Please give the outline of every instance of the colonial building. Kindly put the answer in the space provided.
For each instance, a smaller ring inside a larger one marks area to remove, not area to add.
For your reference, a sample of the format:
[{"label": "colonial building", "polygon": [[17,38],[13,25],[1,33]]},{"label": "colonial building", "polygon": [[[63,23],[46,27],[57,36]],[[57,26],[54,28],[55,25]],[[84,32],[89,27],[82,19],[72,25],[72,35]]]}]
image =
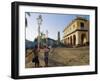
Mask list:
[{"label": "colonial building", "polygon": [[85,20],[87,19],[80,17],[75,18],[77,19],[72,20],[72,22],[66,27],[65,28],[63,32],[64,34],[63,38],[65,46],[66,45],[71,46],[75,46],[88,45],[89,43],[89,20]]}]

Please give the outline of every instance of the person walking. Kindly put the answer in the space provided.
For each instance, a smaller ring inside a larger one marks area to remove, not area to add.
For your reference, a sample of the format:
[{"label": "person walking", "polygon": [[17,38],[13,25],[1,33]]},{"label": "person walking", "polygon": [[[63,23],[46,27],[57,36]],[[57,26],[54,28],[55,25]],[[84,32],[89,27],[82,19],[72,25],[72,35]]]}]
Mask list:
[{"label": "person walking", "polygon": [[39,67],[39,53],[38,46],[36,44],[34,50],[33,48],[34,58],[33,57],[32,62],[35,62],[35,67]]},{"label": "person walking", "polygon": [[45,67],[48,67],[48,60],[49,52],[49,48],[46,46],[44,46],[44,57]]}]

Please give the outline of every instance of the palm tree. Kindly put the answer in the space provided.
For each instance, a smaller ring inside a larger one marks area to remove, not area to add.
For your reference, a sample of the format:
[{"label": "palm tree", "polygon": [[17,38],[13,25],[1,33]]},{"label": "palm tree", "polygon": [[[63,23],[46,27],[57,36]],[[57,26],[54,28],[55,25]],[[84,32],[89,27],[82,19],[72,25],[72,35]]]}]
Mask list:
[{"label": "palm tree", "polygon": [[26,15],[31,16],[29,12],[26,12],[25,17],[25,27],[27,27],[28,23],[28,21]]}]

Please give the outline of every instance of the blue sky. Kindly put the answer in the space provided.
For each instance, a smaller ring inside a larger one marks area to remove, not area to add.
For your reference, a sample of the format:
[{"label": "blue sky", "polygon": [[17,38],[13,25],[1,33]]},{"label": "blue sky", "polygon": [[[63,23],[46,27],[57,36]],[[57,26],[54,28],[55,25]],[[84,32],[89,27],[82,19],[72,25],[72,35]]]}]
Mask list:
[{"label": "blue sky", "polygon": [[80,15],[70,14],[57,14],[43,13],[34,13],[30,12],[30,16],[25,13],[26,15],[27,20],[28,24],[26,28],[26,39],[30,40],[31,41],[35,40],[34,39],[38,34],[38,28],[37,19],[40,14],[42,15],[42,19],[43,19],[40,31],[44,33],[45,35],[47,30],[48,32],[48,37],[52,38],[53,39],[57,40],[57,34],[59,30],[60,34],[61,40],[63,36],[63,31],[65,27],[67,27],[68,24],[74,19],[78,16],[81,16],[89,20],[89,16],[87,15],[82,15],[78,14]]}]

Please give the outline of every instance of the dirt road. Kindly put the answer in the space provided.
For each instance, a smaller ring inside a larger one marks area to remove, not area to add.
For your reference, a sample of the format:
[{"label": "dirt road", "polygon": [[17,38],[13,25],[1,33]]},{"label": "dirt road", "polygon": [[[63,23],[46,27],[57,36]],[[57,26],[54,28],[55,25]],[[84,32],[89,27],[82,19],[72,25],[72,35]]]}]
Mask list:
[{"label": "dirt road", "polygon": [[[52,48],[50,53],[49,56],[49,65],[48,63],[49,67],[64,66],[73,66],[84,65],[88,65],[89,63],[89,47],[82,47],[78,48]],[[28,55],[25,59],[25,64],[26,62],[25,67],[28,68],[33,68],[34,67],[34,63],[31,62],[33,61],[31,61],[34,54],[32,53]],[[42,67],[44,67],[44,53],[42,49],[39,54],[39,59],[41,68]],[[30,49],[29,51],[31,51]]]}]

